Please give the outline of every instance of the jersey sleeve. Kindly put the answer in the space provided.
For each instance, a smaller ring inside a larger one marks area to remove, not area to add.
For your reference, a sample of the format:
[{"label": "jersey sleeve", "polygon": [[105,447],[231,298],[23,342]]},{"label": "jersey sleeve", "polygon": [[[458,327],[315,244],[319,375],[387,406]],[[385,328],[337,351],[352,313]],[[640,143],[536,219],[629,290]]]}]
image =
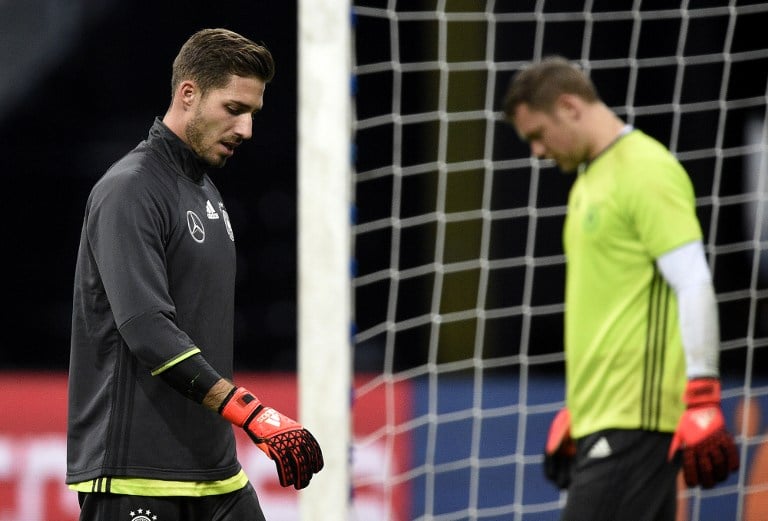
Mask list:
[{"label": "jersey sleeve", "polygon": [[628,218],[632,221],[641,241],[653,258],[657,258],[667,252],[682,245],[702,238],[702,232],[695,209],[695,198],[691,181],[681,165],[671,155],[667,158],[661,157],[651,160],[645,160],[643,170],[632,169],[633,175],[627,177],[625,196],[627,200]]},{"label": "jersey sleeve", "polygon": [[106,178],[94,189],[87,224],[87,237],[117,326],[128,347],[137,358],[151,369],[162,365],[184,353],[194,349],[194,342],[175,325],[176,311],[170,294],[166,270],[164,242],[170,226],[171,191],[159,183],[154,183],[137,172],[123,172]]}]

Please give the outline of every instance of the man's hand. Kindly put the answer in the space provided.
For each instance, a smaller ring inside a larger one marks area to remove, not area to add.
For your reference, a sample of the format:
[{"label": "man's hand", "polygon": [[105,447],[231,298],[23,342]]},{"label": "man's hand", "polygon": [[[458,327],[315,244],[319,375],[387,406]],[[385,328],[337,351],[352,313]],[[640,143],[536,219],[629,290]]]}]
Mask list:
[{"label": "man's hand", "polygon": [[568,488],[571,478],[571,465],[576,452],[576,446],[570,434],[570,415],[568,409],[562,408],[553,420],[548,433],[544,457],[544,469],[546,477],[562,489]]},{"label": "man's hand", "polygon": [[727,432],[720,404],[720,383],[715,377],[689,380],[684,397],[687,408],[679,422],[667,456],[671,461],[679,449],[682,451],[682,463],[685,480],[689,487],[699,486],[709,488],[726,479],[730,473],[739,469],[739,455],[732,436]]},{"label": "man's hand", "polygon": [[243,428],[260,449],[275,462],[281,486],[285,487],[293,485],[296,490],[306,487],[314,474],[320,471],[324,464],[321,449],[312,434],[297,422],[269,407],[265,407],[256,397],[244,388],[240,387],[232,390],[222,403],[218,412],[233,424]]}]

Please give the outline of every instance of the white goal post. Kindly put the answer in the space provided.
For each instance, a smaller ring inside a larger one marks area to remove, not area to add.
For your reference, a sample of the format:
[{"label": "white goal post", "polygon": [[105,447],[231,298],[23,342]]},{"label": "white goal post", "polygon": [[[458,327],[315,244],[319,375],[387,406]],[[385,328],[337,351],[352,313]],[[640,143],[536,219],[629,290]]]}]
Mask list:
[{"label": "white goal post", "polygon": [[351,48],[350,7],[346,0],[300,0],[298,14],[298,231],[298,324],[299,418],[318,438],[324,454],[325,468],[300,495],[301,519],[305,521],[346,520],[350,493],[349,449],[350,445],[351,347],[350,327],[352,314],[350,271],[351,253],[350,216],[351,194],[351,147],[350,56]]}]

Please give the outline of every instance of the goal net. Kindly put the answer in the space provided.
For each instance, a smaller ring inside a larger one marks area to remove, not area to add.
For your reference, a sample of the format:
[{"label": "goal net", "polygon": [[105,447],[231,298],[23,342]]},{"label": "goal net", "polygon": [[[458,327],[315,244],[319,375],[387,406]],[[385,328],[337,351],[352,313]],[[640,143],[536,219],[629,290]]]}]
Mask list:
[{"label": "goal net", "polygon": [[[576,60],[590,75],[607,104],[628,122],[668,145],[692,177],[721,313],[723,405],[730,428],[736,434],[743,462],[740,471],[716,489],[681,491],[681,519],[765,519],[768,514],[768,439],[759,412],[768,410],[768,236],[767,177],[768,2],[681,0],[678,6],[663,0],[431,0],[356,0],[352,6],[352,117],[354,223],[351,230],[354,271],[353,384],[350,519],[425,520],[555,520],[565,497],[543,478],[541,452],[551,416],[563,405],[563,312],[564,260],[560,237],[572,178],[547,163],[535,160],[501,115],[501,101],[510,78],[520,67],[552,53]],[[362,406],[376,407],[377,414],[362,417]]]}]

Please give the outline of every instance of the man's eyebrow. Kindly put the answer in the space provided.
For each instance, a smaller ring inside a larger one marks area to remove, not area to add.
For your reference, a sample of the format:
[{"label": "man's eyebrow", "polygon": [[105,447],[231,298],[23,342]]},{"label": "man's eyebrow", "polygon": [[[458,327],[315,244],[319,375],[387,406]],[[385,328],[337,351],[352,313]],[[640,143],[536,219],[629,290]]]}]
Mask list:
[{"label": "man's eyebrow", "polygon": [[227,103],[244,112],[250,112],[254,113],[260,111],[262,107],[254,107],[250,105],[237,100],[231,99]]}]

